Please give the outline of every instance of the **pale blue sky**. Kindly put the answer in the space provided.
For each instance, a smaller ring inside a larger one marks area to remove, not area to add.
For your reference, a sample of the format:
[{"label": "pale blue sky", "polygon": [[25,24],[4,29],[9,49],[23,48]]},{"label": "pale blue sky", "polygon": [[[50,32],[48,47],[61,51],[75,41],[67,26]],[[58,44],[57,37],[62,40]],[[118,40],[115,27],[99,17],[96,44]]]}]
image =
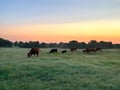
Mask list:
[{"label": "pale blue sky", "polygon": [[104,19],[120,19],[120,0],[0,0],[0,23],[1,25],[18,24],[35,23],[71,23],[85,21]]},{"label": "pale blue sky", "polygon": [[116,43],[120,42],[120,0],[0,0],[0,37],[6,38],[13,41],[20,40],[27,41],[32,40],[36,40],[48,42],[58,42],[62,41],[67,42],[74,39],[74,40],[83,41],[87,42],[94,39],[99,41],[103,40],[108,41],[112,41]]}]

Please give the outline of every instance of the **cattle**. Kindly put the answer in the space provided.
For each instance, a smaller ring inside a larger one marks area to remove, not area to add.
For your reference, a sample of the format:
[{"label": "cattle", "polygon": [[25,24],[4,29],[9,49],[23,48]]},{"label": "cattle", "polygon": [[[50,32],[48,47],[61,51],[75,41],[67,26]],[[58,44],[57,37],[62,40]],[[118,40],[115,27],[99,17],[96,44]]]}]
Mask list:
[{"label": "cattle", "polygon": [[92,48],[83,50],[82,51],[87,53],[91,52],[102,51],[102,49],[100,48]]},{"label": "cattle", "polygon": [[33,55],[35,56],[36,55],[38,57],[40,51],[39,48],[33,48],[28,52],[27,56],[30,57]]},{"label": "cattle", "polygon": [[67,53],[67,50],[63,50],[63,51],[60,52],[62,53]]},{"label": "cattle", "polygon": [[77,48],[71,48],[70,51],[77,51]]},{"label": "cattle", "polygon": [[51,49],[49,53],[57,53],[58,50],[56,49]]},{"label": "cattle", "polygon": [[91,52],[94,52],[95,54],[96,50],[95,48],[90,48],[92,49],[87,49],[81,51],[88,53]]}]

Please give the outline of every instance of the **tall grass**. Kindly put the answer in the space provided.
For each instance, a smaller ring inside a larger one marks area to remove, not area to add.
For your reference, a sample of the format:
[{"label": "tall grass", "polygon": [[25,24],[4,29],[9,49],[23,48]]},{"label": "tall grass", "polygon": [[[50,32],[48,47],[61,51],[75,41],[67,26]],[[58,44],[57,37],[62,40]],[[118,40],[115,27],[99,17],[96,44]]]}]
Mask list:
[{"label": "tall grass", "polygon": [[64,54],[60,53],[48,54],[49,50],[50,49],[41,49],[42,51],[39,56],[40,57],[33,57],[27,58],[27,55],[26,55],[29,50],[30,49],[10,48],[0,48],[0,90],[120,90],[120,50],[114,49],[103,50],[102,52],[91,53],[89,54],[83,53],[80,49],[76,52],[69,52]]}]

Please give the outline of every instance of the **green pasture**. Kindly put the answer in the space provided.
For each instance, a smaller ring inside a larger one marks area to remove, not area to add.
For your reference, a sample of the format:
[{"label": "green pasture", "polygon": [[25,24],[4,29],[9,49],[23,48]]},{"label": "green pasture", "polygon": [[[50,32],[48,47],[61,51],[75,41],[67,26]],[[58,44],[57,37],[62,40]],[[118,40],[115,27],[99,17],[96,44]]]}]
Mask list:
[{"label": "green pasture", "polygon": [[41,49],[42,52],[40,53],[39,57],[33,57],[27,58],[27,52],[31,49],[13,48],[0,48],[0,90],[120,90],[120,49],[105,49],[101,52],[92,53],[86,54],[88,53],[83,53],[81,49],[76,52],[70,52],[68,49],[68,52],[63,54],[59,52],[63,49],[58,49],[59,51],[58,53],[50,54],[48,53],[50,49]]}]

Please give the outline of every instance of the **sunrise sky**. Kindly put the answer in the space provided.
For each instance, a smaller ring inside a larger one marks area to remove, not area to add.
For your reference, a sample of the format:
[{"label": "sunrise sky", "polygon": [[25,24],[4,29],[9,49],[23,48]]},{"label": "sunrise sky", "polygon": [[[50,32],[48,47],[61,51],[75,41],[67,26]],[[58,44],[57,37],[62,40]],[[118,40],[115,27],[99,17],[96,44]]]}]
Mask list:
[{"label": "sunrise sky", "polygon": [[105,41],[111,41],[114,43],[120,43],[120,0],[0,0],[0,37],[3,38],[13,41],[30,41],[51,42],[68,42],[71,40],[76,40],[80,42],[89,42],[90,40]]}]

